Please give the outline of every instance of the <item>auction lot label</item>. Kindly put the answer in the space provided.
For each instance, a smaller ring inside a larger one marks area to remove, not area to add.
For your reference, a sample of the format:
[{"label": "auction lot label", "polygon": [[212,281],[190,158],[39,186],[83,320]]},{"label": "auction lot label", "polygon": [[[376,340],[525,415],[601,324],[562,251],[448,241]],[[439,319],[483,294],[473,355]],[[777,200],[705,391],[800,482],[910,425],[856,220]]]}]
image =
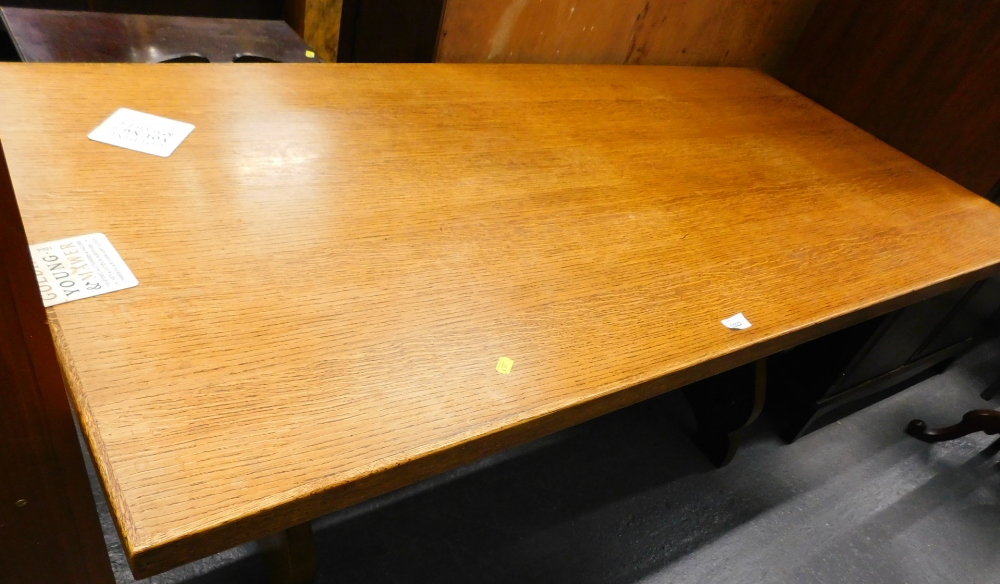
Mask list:
[{"label": "auction lot label", "polygon": [[44,306],[48,307],[137,286],[137,280],[104,234],[96,233],[29,246]]}]

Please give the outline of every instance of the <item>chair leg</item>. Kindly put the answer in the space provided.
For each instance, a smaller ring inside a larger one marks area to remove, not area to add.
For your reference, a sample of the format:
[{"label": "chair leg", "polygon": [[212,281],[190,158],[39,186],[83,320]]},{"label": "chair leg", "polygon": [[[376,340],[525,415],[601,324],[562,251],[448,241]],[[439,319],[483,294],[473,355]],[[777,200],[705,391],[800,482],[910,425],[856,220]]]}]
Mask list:
[{"label": "chair leg", "polygon": [[928,443],[933,443],[955,439],[970,434],[981,431],[989,435],[994,435],[1000,433],[1000,411],[994,410],[973,410],[965,414],[959,423],[948,427],[936,429],[928,429],[926,423],[921,420],[912,420],[906,428],[906,433],[915,438]]}]

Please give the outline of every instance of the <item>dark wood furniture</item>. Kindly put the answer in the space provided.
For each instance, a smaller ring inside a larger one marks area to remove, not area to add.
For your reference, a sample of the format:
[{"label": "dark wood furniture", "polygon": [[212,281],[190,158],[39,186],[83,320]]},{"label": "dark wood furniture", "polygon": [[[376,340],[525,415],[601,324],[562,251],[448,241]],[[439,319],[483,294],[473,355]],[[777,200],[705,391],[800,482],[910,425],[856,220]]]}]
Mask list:
[{"label": "dark wood furniture", "polygon": [[1000,280],[993,278],[939,296],[800,346],[771,358],[769,383],[771,406],[777,414],[774,418],[786,440],[793,441],[804,434],[926,378],[973,345],[977,336],[991,320],[1000,306]]},{"label": "dark wood furniture", "polygon": [[790,50],[794,47],[818,0],[702,0],[683,2],[676,0],[589,0],[585,2],[567,2],[560,0],[448,0],[443,14],[436,58],[440,62],[590,63],[621,64],[731,66],[757,68],[773,75],[779,71]]},{"label": "dark wood furniture", "polygon": [[0,146],[0,395],[0,559],[0,583],[56,582],[111,584],[115,583],[52,340],[33,273],[25,234],[3,153]]},{"label": "dark wood furniture", "polygon": [[1000,434],[1000,411],[981,409],[967,412],[959,423],[948,427],[933,429],[928,429],[926,423],[920,419],[911,421],[906,429],[907,434],[927,443],[934,443],[956,439],[977,432],[983,432],[988,435]]},{"label": "dark wood furniture", "polygon": [[307,56],[308,46],[285,22],[277,20],[252,20],[44,10],[5,7],[0,9],[0,17],[19,59],[28,62],[133,62],[150,63],[185,62],[320,62],[319,58]]},{"label": "dark wood furniture", "polygon": [[[908,0],[869,2],[859,0],[824,0],[819,4],[780,80],[907,154],[996,202],[1000,175],[1000,75],[1000,2]],[[1000,282],[991,279],[796,348],[770,360],[771,405],[781,412],[776,417],[789,440],[926,377],[972,344],[978,333],[988,329],[1000,304]],[[955,226],[955,237],[963,237],[961,226]]]},{"label": "dark wood furniture", "polygon": [[283,7],[283,0],[4,0],[4,6],[44,9],[150,14],[226,18],[265,19],[282,19]]},{"label": "dark wood furniture", "polygon": [[997,104],[1000,87],[1000,5],[997,0],[957,0],[946,2],[935,0],[823,0],[816,9],[779,80],[888,143],[979,194],[986,195],[1000,177],[1000,108]]},{"label": "dark wood furniture", "polygon": [[685,386],[682,391],[694,414],[697,426],[695,442],[715,466],[722,467],[731,462],[741,443],[741,431],[756,420],[763,409],[767,393],[767,359],[761,359],[753,363],[744,365]]},{"label": "dark wood furniture", "polygon": [[[345,62],[458,62],[565,63],[736,66],[758,68],[772,74],[777,72],[807,21],[818,0],[704,0],[679,4],[674,0],[592,0],[580,3],[567,3],[560,0],[389,0],[343,0],[337,61]],[[323,4],[332,8],[339,0],[313,0],[310,5]]]}]

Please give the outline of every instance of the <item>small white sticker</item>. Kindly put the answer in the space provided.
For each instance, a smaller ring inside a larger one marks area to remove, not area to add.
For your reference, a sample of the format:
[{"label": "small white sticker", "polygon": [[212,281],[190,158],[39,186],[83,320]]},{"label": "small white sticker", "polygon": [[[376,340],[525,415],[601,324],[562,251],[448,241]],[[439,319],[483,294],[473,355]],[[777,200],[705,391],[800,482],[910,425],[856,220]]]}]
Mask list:
[{"label": "small white sticker", "polygon": [[137,286],[138,281],[104,234],[96,233],[29,246],[44,306],[49,307],[67,302],[91,297]]},{"label": "small white sticker", "polygon": [[120,108],[87,136],[92,140],[161,157],[169,157],[178,146],[195,129],[194,125],[140,112],[125,108]]},{"label": "small white sticker", "polygon": [[738,330],[742,330],[750,328],[752,326],[742,312],[721,321],[721,323],[729,329]]}]

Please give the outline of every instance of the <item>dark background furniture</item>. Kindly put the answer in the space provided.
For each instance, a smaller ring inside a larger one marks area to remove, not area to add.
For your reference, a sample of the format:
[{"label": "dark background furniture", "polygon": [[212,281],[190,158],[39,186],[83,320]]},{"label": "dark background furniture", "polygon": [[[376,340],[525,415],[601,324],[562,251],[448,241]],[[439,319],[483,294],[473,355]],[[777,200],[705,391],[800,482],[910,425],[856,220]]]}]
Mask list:
[{"label": "dark background furniture", "polygon": [[[887,0],[879,3],[856,0],[825,0],[819,4],[779,80],[939,172],[996,202],[1000,194],[1000,101],[1000,0],[937,2],[929,0]],[[1000,303],[1000,281],[993,279],[947,294],[799,347],[770,360],[770,387],[783,433],[789,440],[912,384],[930,374],[971,345],[978,334],[989,332]]]},{"label": "dark background furniture", "polygon": [[259,19],[280,19],[283,15],[283,0],[85,0],[4,0],[4,6],[47,9],[170,15]]},{"label": "dark background furniture", "polygon": [[310,48],[284,21],[122,14],[28,9],[0,7],[0,17],[18,58],[27,62],[139,62],[156,63],[186,61],[194,62],[319,62],[318,58],[306,56]]},{"label": "dark background furniture", "polygon": [[827,0],[821,2],[779,79],[876,136],[977,193],[985,196],[1000,177],[1000,74],[1000,1],[996,0],[884,0],[876,3],[857,0]]},{"label": "dark background furniture", "polygon": [[176,0],[9,0],[1,4],[12,7],[135,14],[271,20],[284,19],[293,30],[309,44],[324,61],[336,61],[340,26],[341,0]]},{"label": "dark background furniture", "polygon": [[974,344],[978,333],[987,328],[1000,306],[1000,280],[994,278],[925,301],[921,303],[805,344],[769,359],[769,406],[776,415],[772,416],[786,440],[793,441],[802,435],[914,384],[933,374]]}]

